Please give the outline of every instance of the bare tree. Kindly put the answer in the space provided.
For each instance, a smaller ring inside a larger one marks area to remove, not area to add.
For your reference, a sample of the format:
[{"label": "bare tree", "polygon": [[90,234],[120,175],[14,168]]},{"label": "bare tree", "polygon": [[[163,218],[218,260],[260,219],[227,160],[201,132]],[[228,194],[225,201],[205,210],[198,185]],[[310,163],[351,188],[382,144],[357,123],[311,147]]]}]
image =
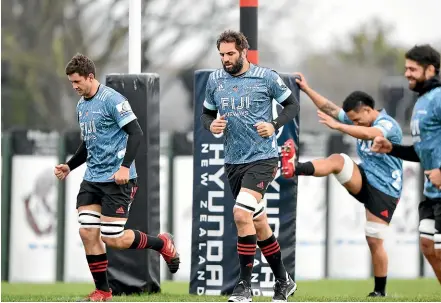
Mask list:
[{"label": "bare tree", "polygon": [[[75,116],[71,114],[72,105],[66,110],[65,96],[76,99],[79,99],[72,94],[64,74],[64,68],[67,61],[77,52],[88,54],[99,36],[105,35],[107,39],[100,39],[100,51],[94,52],[94,59],[98,67],[105,66],[110,60],[113,54],[122,43],[127,32],[127,24],[124,20],[127,14],[113,18],[112,7],[123,0],[113,0],[110,6],[100,6],[97,13],[96,2],[75,0],[47,0],[43,1],[5,0],[2,4],[2,65],[6,67],[6,75],[2,79],[2,101],[3,123],[2,128],[17,127],[44,127],[62,129],[66,123],[66,117]],[[87,20],[94,20],[93,25]],[[90,33],[91,25],[94,30]],[[98,14],[91,16],[93,12]]]},{"label": "bare tree", "polygon": [[[393,33],[393,28],[380,20],[373,19],[348,35],[349,47],[343,47],[339,44],[325,53],[311,53],[305,60],[302,69],[312,86],[335,102],[340,105],[345,97],[353,90],[362,90],[368,92],[377,100],[377,106],[381,108],[389,104],[384,104],[384,96],[380,90],[380,85],[387,76],[402,76],[404,63],[404,54],[407,48],[401,45],[394,45],[390,39]],[[302,107],[303,117],[301,124],[303,129],[309,129],[316,128],[316,120],[309,118],[315,114],[315,108],[308,102],[304,102]]]},{"label": "bare tree", "polygon": [[[2,5],[2,65],[4,72],[2,78],[2,95],[3,129],[16,126],[29,127],[44,127],[60,129],[73,126],[76,122],[73,112],[78,98],[72,90],[64,74],[65,63],[78,51],[90,56],[95,62],[100,76],[107,72],[126,72],[128,49],[128,0],[41,0],[37,1],[21,0],[3,0]],[[175,74],[188,75],[179,71],[184,68],[191,70],[198,68],[204,59],[215,53],[214,45],[217,34],[222,30],[229,28],[238,29],[239,4],[238,0],[206,1],[144,0],[142,9],[143,35],[141,43],[143,49],[142,72],[158,72],[174,70]],[[278,26],[280,20],[286,19],[293,10],[294,6],[289,0],[285,0],[259,8],[259,24],[263,24],[267,33]]]}]

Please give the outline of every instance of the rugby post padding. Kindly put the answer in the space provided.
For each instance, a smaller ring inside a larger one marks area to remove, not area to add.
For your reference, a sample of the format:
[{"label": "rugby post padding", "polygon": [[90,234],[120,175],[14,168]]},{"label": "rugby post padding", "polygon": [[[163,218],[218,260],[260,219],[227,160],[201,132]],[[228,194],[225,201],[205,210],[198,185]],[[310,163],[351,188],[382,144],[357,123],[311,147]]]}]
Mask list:
[{"label": "rugby post padding", "polygon": [[[135,160],[138,177],[138,189],[131,207],[129,218],[125,228],[132,229],[138,229],[152,235],[158,235],[160,226],[159,181],[159,126],[159,76],[155,74],[111,74],[106,76],[106,85],[118,91],[128,99],[133,110],[143,131],[143,139],[141,143]],[[156,251],[148,250],[118,250],[107,248],[109,264],[108,273],[110,286],[114,294],[149,292],[158,292],[160,287],[160,280],[159,255]]]}]

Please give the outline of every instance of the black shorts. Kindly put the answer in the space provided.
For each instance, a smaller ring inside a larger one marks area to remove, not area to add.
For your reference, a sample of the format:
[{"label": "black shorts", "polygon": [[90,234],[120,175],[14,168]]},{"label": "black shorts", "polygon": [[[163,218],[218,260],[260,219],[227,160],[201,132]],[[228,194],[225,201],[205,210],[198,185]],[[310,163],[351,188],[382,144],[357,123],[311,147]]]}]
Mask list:
[{"label": "black shorts", "polygon": [[375,188],[368,183],[367,177],[362,167],[357,165],[360,171],[362,179],[362,185],[361,189],[359,193],[355,195],[351,193],[351,195],[364,205],[366,209],[379,218],[389,223],[390,223],[394,212],[399,201],[399,199],[388,195]]},{"label": "black shorts", "polygon": [[268,186],[274,179],[277,173],[278,167],[278,158],[272,158],[270,159],[258,160],[254,162],[242,164],[225,164],[225,170],[234,199],[236,199],[242,187],[258,192],[264,196]]},{"label": "black shorts", "polygon": [[123,218],[128,218],[130,207],[138,188],[136,179],[131,179],[127,184],[119,185],[114,182],[90,182],[85,180],[81,183],[79,192],[77,198],[77,203],[76,207],[77,209],[81,206],[96,204],[102,205],[101,214],[105,216]]},{"label": "black shorts", "polygon": [[437,233],[441,233],[441,199],[430,199],[426,197],[426,199],[419,204],[419,221],[423,220],[424,219],[431,219],[435,221],[435,229],[439,232]]}]

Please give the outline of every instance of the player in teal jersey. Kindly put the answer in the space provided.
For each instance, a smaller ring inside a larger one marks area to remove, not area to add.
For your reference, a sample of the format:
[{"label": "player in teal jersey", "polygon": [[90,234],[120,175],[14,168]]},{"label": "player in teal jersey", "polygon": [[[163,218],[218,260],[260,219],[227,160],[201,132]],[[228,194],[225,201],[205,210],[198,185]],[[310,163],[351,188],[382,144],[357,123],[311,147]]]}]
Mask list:
[{"label": "player in teal jersey", "polygon": [[287,142],[290,153],[287,153],[286,146],[283,147],[282,158],[282,166],[284,177],[291,177],[295,175],[310,175],[318,177],[327,176],[333,174],[336,178],[354,198],[363,203],[366,210],[366,221],[365,231],[367,242],[371,252],[375,281],[374,291],[369,294],[370,297],[376,297],[385,296],[388,261],[388,257],[383,245],[385,233],[394,213],[402,191],[402,160],[386,155],[373,153],[370,149],[373,139],[377,136],[383,136],[398,144],[402,142],[402,131],[398,123],[383,110],[379,111],[375,109],[375,103],[371,96],[363,92],[355,91],[348,96],[343,103],[343,109],[336,105],[309,87],[303,75],[298,73],[300,79],[296,80],[300,87],[311,99],[319,109],[318,114],[321,123],[347,134],[357,139],[357,153],[361,161],[358,165],[346,154],[334,154],[325,159],[319,159],[304,163],[298,163],[294,168],[295,151],[291,142]]},{"label": "player in teal jersey", "polygon": [[96,79],[95,65],[92,60],[81,54],[76,54],[69,62],[66,67],[66,74],[73,87],[81,97],[77,106],[77,118],[80,126],[82,142],[74,156],[65,164],[60,164],[55,167],[54,173],[60,180],[64,180],[72,170],[86,162],[87,167],[77,198],[78,220],[80,224],[80,236],[84,245],[87,261],[97,289],[86,297],[86,301],[110,301],[112,296],[107,277],[107,256],[103,242],[110,247],[121,249],[152,249],[158,251],[163,257],[172,273],[176,272],[179,267],[179,257],[170,234],[162,233],[156,237],[148,235],[141,231],[124,228],[129,215],[129,211],[138,187],[134,160],[142,138],[143,133],[131,108],[128,100],[122,95],[111,88],[99,83]]},{"label": "player in teal jersey", "polygon": [[441,83],[439,79],[440,61],[440,54],[428,44],[412,47],[406,54],[405,75],[409,82],[409,88],[418,93],[418,98],[413,110],[411,121],[411,132],[414,144],[410,146],[404,146],[390,142],[384,138],[375,138],[372,150],[392,155],[405,160],[421,163],[426,175],[424,190],[425,200],[419,204],[419,215],[420,247],[425,257],[431,265],[440,283],[441,283]]},{"label": "player in teal jersey", "polygon": [[[248,42],[242,33],[227,31],[220,35],[217,44],[223,67],[210,74],[206,88],[206,96],[201,119],[205,128],[215,134],[224,134],[225,162],[225,170],[233,196],[236,201],[233,211],[238,234],[237,244],[240,264],[240,277],[229,300],[235,302],[252,300],[252,296],[250,284],[256,248],[256,241],[276,277],[273,301],[284,301],[295,292],[297,285],[287,273],[283,264],[279,244],[268,223],[264,207],[261,201],[267,188],[274,178],[278,169],[278,149],[275,130],[294,119],[299,111],[299,103],[280,77],[275,71],[252,64],[247,59]],[[284,107],[277,119],[272,120],[272,106],[273,98]],[[218,112],[220,117],[216,119]]]}]

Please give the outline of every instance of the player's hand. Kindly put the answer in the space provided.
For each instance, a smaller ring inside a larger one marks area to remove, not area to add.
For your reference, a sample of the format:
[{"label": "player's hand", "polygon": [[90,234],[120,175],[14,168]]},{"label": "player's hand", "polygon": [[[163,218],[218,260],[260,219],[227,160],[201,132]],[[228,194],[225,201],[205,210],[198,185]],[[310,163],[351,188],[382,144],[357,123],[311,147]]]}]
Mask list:
[{"label": "player's hand", "polygon": [[372,151],[376,153],[388,153],[392,151],[392,143],[384,137],[378,136],[374,138],[371,148],[371,152]]},{"label": "player's hand", "polygon": [[332,129],[337,129],[341,123],[337,121],[332,117],[319,110],[318,109],[317,114],[320,120],[319,119],[319,123],[321,123],[327,126]]},{"label": "player's hand", "polygon": [[227,123],[227,121],[224,114],[213,121],[210,126],[210,131],[214,134],[220,134],[225,130]]},{"label": "player's hand", "polygon": [[120,185],[125,184],[127,184],[129,180],[129,175],[130,169],[124,166],[121,166],[118,171],[109,178],[110,179],[114,179],[116,184]]},{"label": "player's hand", "polygon": [[64,180],[68,175],[70,173],[70,169],[68,165],[66,164],[58,164],[54,169],[54,173],[56,177],[60,180]]},{"label": "player's hand", "polygon": [[295,79],[296,83],[299,85],[300,89],[304,91],[304,90],[309,88],[308,84],[303,74],[299,72],[294,73],[294,76],[297,76],[301,78],[299,79]]},{"label": "player's hand", "polygon": [[441,170],[438,168],[430,170],[428,170],[424,171],[424,173],[433,185],[435,186],[439,189],[441,189]]},{"label": "player's hand", "polygon": [[273,124],[266,122],[259,122],[254,125],[256,128],[259,135],[264,138],[272,136],[275,131]]}]

